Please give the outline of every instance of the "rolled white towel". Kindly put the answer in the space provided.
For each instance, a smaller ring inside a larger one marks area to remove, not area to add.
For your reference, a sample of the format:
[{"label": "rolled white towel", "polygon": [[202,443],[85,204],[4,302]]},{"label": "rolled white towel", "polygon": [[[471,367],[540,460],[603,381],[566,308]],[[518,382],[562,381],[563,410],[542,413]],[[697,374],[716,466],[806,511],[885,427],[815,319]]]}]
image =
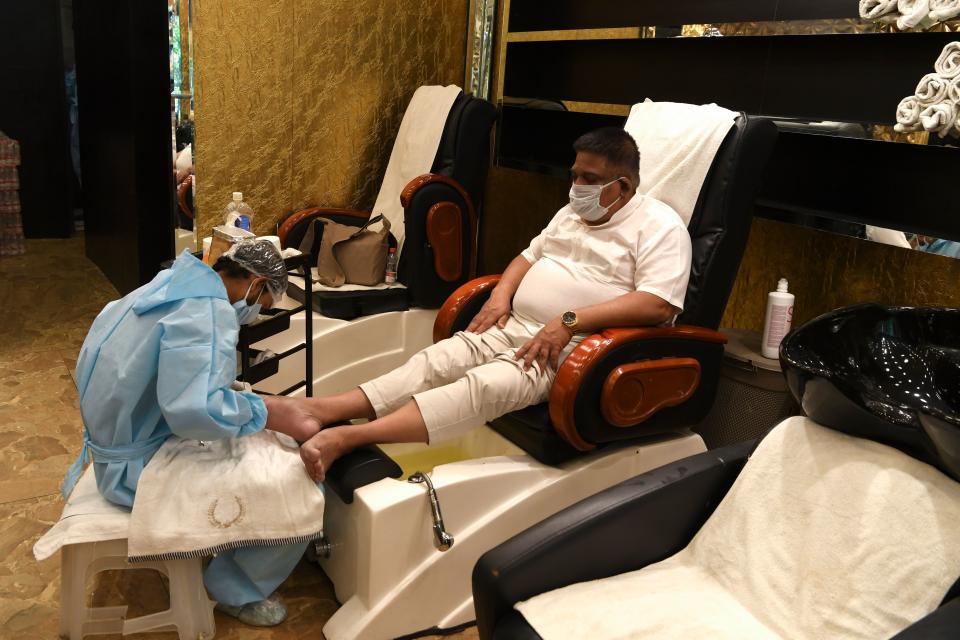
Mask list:
[{"label": "rolled white towel", "polygon": [[938,22],[950,20],[960,14],[960,0],[930,0],[930,11],[929,15],[931,19]]},{"label": "rolled white towel", "polygon": [[915,95],[922,104],[928,105],[940,102],[946,98],[949,79],[935,73],[924,75],[916,87]]},{"label": "rolled white towel", "polygon": [[936,133],[942,137],[946,136],[955,126],[957,119],[957,106],[949,102],[943,102],[927,106],[920,114],[920,120],[922,125],[925,130]]},{"label": "rolled white towel", "polygon": [[896,10],[897,8],[898,0],[860,0],[859,5],[859,9],[861,18],[869,20],[875,20]]},{"label": "rolled white towel", "polygon": [[[960,42],[951,42],[945,46],[943,50],[935,64],[935,69],[938,74],[945,78],[952,78],[960,76]],[[960,5],[960,0],[958,0],[958,5]]]},{"label": "rolled white towel", "polygon": [[911,29],[917,27],[923,28],[925,24],[927,25],[931,24],[929,16],[930,11],[929,4],[929,0],[898,0],[898,10],[901,15],[897,21],[897,27],[902,30]]},{"label": "rolled white towel", "polygon": [[917,131],[921,129],[920,119],[920,114],[923,108],[916,96],[910,96],[903,99],[897,107],[896,117],[897,123],[894,128],[898,133]]},{"label": "rolled white towel", "polygon": [[947,95],[946,100],[958,106],[960,110],[960,75],[950,80],[947,86]]}]

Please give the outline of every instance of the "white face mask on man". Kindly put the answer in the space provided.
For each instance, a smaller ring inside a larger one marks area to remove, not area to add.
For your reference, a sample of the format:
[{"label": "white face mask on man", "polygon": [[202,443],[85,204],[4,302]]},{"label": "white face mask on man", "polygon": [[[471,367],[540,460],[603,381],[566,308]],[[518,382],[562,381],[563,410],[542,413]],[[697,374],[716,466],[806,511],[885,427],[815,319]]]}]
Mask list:
[{"label": "white face mask on man", "polygon": [[606,207],[599,204],[602,191],[622,178],[618,178],[604,185],[582,185],[572,184],[569,193],[569,201],[571,209],[586,222],[594,222],[603,218],[614,204],[622,198],[622,193],[616,200]]}]

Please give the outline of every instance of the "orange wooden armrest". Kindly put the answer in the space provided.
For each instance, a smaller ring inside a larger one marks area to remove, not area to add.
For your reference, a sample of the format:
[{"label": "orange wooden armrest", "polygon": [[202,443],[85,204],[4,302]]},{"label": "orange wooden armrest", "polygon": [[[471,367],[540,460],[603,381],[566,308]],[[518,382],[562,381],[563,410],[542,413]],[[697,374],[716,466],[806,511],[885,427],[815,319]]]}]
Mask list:
[{"label": "orange wooden armrest", "polygon": [[454,325],[466,306],[479,295],[488,295],[499,282],[502,277],[498,274],[479,277],[469,281],[454,291],[447,299],[441,307],[435,320],[433,332],[433,339],[434,343],[451,336]]},{"label": "orange wooden armrest", "polygon": [[[670,327],[642,327],[605,329],[584,339],[561,364],[551,390],[549,400],[549,411],[552,423],[559,434],[574,447],[582,451],[592,450],[596,446],[584,440],[577,431],[574,421],[574,407],[578,390],[582,381],[603,358],[613,350],[625,344],[637,341],[665,339],[679,339],[723,344],[727,343],[727,337],[716,331],[697,326],[681,325]],[[663,370],[678,369],[671,375],[690,390],[687,397],[695,391],[699,381],[699,364],[694,381],[689,362],[673,362]],[[622,393],[625,385],[635,384],[651,375],[651,370],[645,371],[641,368],[630,368],[619,374],[623,381],[606,382],[612,384],[611,393],[619,386]],[[651,408],[638,405],[631,407],[627,401],[621,399],[613,410],[616,420],[610,420],[605,412],[604,416],[613,424],[626,420],[628,415],[641,414]],[[655,406],[649,415],[666,406],[671,399],[664,400],[662,391],[650,398]],[[688,358],[671,358],[675,361],[693,360]]]},{"label": "orange wooden armrest", "polygon": [[281,246],[286,247],[286,238],[290,231],[302,220],[317,217],[334,215],[354,217],[359,219],[366,220],[371,216],[370,212],[366,212],[344,208],[322,207],[314,207],[301,210],[294,213],[287,217],[280,225],[277,234],[281,242]]},{"label": "orange wooden armrest", "polygon": [[[432,205],[426,216],[426,230],[428,239],[434,249],[434,267],[437,274],[450,283],[462,277],[462,213],[458,204],[448,201],[441,201]],[[419,176],[410,181],[403,190],[400,197],[401,204],[405,209],[409,207],[416,193],[430,184],[443,184],[453,189],[461,197],[467,208],[468,230],[470,241],[470,269],[468,277],[473,278],[476,273],[477,243],[477,225],[475,208],[471,198],[464,188],[455,180],[449,177],[431,173]]]},{"label": "orange wooden armrest", "polygon": [[607,421],[617,427],[631,427],[646,420],[663,408],[679,405],[691,397],[699,386],[701,371],[700,362],[693,358],[662,358],[631,363],[618,366],[606,377],[601,394],[601,412]]},{"label": "orange wooden armrest", "polygon": [[191,219],[194,219],[194,212],[188,205],[186,199],[187,193],[192,187],[194,177],[192,174],[187,176],[177,185],[177,199],[179,207],[183,213]]}]

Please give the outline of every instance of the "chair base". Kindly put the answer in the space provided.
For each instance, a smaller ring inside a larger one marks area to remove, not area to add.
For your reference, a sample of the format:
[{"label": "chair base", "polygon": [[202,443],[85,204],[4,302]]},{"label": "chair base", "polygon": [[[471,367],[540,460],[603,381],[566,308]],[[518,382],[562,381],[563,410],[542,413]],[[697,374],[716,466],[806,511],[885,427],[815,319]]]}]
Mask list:
[{"label": "chair base", "polygon": [[423,484],[385,478],[354,490],[350,505],[331,493],[326,504],[324,530],[331,549],[328,557],[320,558],[321,566],[334,584],[337,599],[344,604],[325,625],[322,633],[330,640],[371,640],[417,634],[427,630],[449,630],[475,619],[469,576],[478,558],[486,551],[542,519],[602,489],[672,461],[704,451],[703,440],[697,435],[665,436],[638,446],[612,446],[578,457],[559,467],[543,465],[490,429],[477,427],[458,439],[435,445],[383,445],[383,450],[408,474],[418,470],[429,473],[440,504],[445,531],[455,539],[452,545],[441,551],[431,515],[431,501]]},{"label": "chair base", "polygon": [[[61,588],[60,637],[78,640],[91,635],[118,634],[125,635],[148,632],[177,632],[181,640],[211,640],[216,632],[213,611],[214,604],[207,596],[202,577],[202,558],[195,558],[130,564],[127,559],[127,542],[124,538],[106,541],[67,545],[62,550],[61,566],[62,584]],[[102,570],[154,569],[168,577],[170,592],[170,608],[165,611],[130,619],[126,618],[127,606],[99,607],[86,607],[86,585],[89,577]]]}]

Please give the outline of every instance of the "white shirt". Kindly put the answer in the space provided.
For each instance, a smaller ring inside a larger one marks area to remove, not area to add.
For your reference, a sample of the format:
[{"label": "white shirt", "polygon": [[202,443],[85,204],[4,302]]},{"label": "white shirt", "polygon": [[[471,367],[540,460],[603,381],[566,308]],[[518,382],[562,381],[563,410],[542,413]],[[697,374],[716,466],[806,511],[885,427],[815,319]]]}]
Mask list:
[{"label": "white shirt", "polygon": [[690,271],[692,250],[688,231],[677,213],[665,203],[638,193],[603,225],[589,226],[567,206],[562,208],[522,254],[532,265],[521,282],[513,301],[514,315],[522,322],[542,325],[566,311],[606,302],[629,292],[640,291],[655,295],[682,311]]}]

